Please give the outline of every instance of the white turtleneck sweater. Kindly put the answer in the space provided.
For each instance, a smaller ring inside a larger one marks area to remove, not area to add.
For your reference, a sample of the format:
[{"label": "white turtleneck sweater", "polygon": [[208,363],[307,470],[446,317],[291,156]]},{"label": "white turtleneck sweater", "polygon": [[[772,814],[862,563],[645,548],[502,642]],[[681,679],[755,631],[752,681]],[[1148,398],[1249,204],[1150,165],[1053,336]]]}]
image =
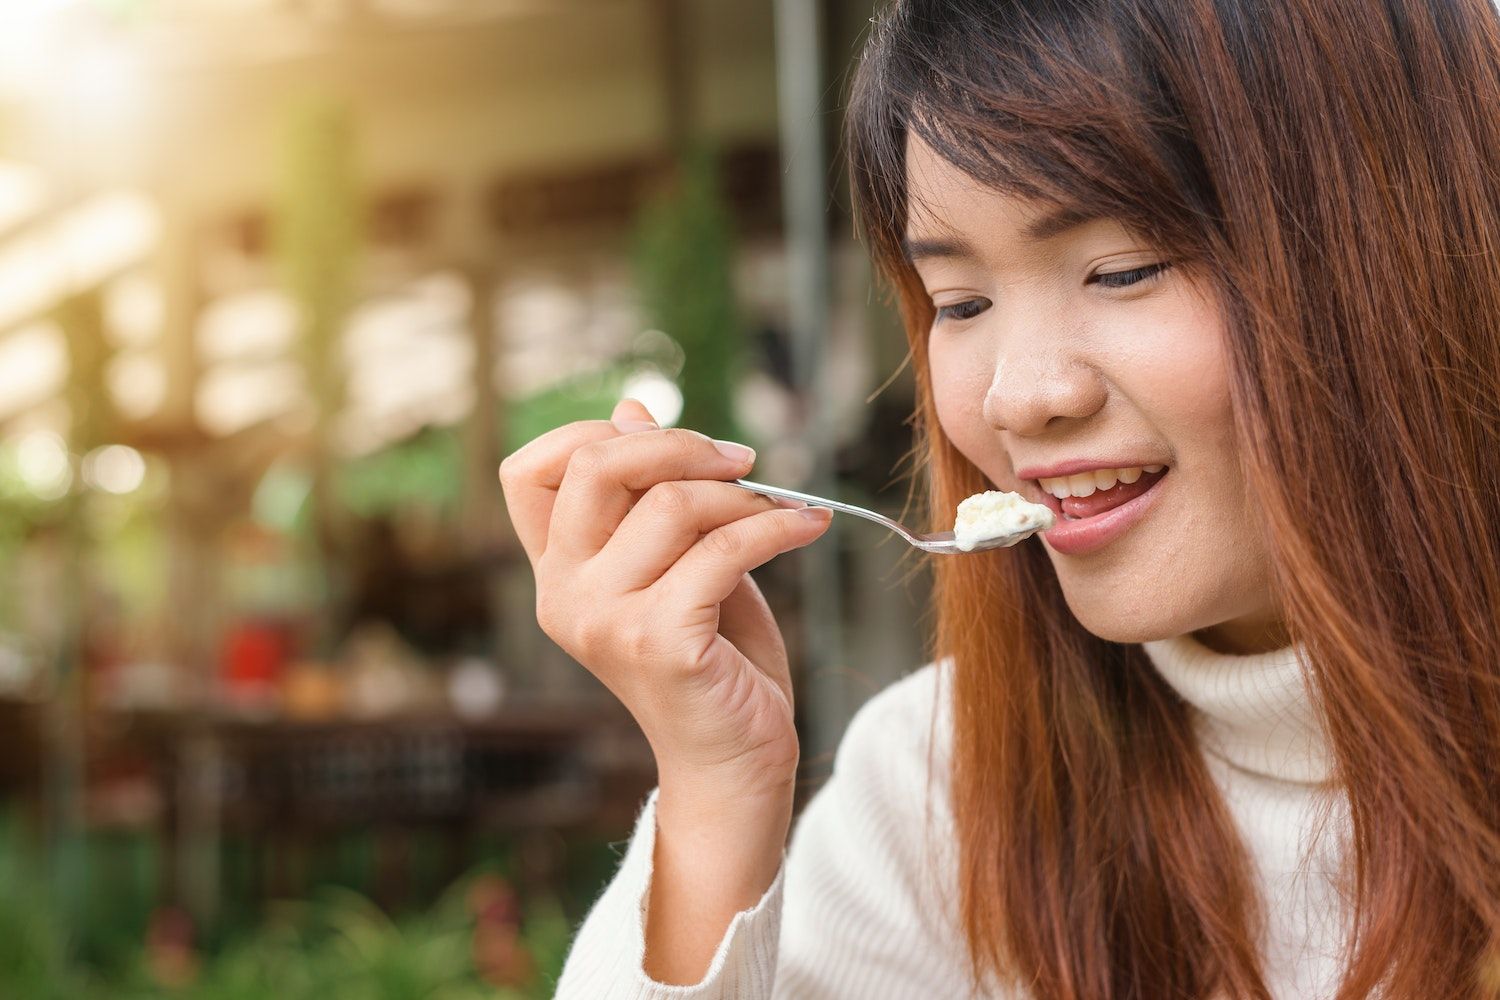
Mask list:
[{"label": "white turtleneck sweater", "polygon": [[[643,972],[644,931],[655,836],[655,790],[647,797],[621,865],[575,936],[556,994],[557,1000],[954,1000],[968,996],[965,949],[957,924],[956,854],[946,779],[952,723],[946,694],[950,663],[925,666],[875,695],[855,714],[838,748],[832,775],[797,818],[780,871],[758,904],[734,916],[702,981],[690,986],[659,984]],[[1268,918],[1262,952],[1268,985],[1277,1000],[1307,1000],[1333,995],[1347,918],[1333,884],[1348,813],[1329,781],[1331,765],[1293,647],[1251,656],[1221,655],[1186,635],[1142,645],[1161,674],[1192,707],[1204,755],[1253,859]],[[1023,1000],[1025,992],[991,985],[977,995],[995,1000]],[[1332,806],[1331,820],[1319,838],[1316,821],[1321,804]]]}]

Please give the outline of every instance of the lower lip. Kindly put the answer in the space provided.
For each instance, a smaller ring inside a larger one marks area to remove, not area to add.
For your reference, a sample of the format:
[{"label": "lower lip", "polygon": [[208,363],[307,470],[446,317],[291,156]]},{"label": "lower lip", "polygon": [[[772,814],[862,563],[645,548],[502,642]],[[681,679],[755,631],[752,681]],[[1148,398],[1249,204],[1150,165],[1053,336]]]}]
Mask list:
[{"label": "lower lip", "polygon": [[1054,527],[1043,532],[1041,536],[1050,547],[1061,554],[1071,556],[1086,555],[1102,548],[1119,537],[1142,518],[1154,505],[1161,492],[1161,484],[1171,475],[1169,471],[1158,479],[1146,492],[1122,505],[1100,514],[1077,520],[1063,520],[1061,512],[1054,511],[1057,519]]}]

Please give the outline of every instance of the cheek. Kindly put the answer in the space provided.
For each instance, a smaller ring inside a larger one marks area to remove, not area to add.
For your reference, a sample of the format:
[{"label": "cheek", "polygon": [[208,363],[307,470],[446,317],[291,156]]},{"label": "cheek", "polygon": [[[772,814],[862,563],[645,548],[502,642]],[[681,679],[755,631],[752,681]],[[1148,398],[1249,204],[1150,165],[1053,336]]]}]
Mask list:
[{"label": "cheek", "polygon": [[981,444],[992,436],[986,425],[983,414],[983,403],[989,384],[989,375],[975,359],[963,357],[959,352],[929,347],[929,368],[932,380],[935,407],[941,430],[960,452],[976,464],[985,451]]},{"label": "cheek", "polygon": [[1183,463],[1218,466],[1226,429],[1232,429],[1232,411],[1229,403],[1226,335],[1216,297],[1199,283],[1178,280],[1169,288],[1132,308],[1125,314],[1102,319],[1095,332],[1096,360],[1123,395],[1146,417]]}]

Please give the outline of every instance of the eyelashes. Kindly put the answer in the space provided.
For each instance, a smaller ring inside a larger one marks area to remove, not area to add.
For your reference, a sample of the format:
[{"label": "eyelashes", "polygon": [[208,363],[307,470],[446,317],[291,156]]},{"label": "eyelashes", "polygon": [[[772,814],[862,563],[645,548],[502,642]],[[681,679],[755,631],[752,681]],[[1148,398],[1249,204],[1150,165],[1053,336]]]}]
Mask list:
[{"label": "eyelashes", "polygon": [[1109,288],[1121,288],[1131,286],[1158,276],[1172,265],[1168,262],[1160,262],[1129,270],[1118,272],[1103,272],[1093,274],[1086,280],[1086,284],[1096,283]]},{"label": "eyelashes", "polygon": [[[1116,272],[1101,272],[1090,275],[1084,284],[1097,284],[1108,289],[1123,289],[1157,278],[1171,266],[1171,262],[1159,262],[1128,270]],[[962,321],[973,319],[990,307],[991,301],[981,296],[936,308],[934,323],[950,320]]]},{"label": "eyelashes", "polygon": [[963,320],[975,318],[992,304],[988,299],[976,298],[937,308],[935,319],[940,322],[946,319]]}]

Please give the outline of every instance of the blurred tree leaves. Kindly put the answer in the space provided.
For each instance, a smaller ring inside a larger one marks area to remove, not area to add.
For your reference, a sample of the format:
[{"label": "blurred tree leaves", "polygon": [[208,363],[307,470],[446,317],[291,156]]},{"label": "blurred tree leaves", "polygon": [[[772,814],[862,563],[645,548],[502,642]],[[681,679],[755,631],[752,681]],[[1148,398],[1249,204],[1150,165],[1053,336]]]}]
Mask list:
[{"label": "blurred tree leaves", "polygon": [[513,403],[505,423],[505,450],[507,454],[544,433],[573,421],[589,419],[607,419],[614,405],[619,399],[631,365],[630,358],[621,358],[601,370],[574,377]]},{"label": "blurred tree leaves", "polygon": [[337,491],[341,503],[355,514],[364,517],[378,516],[409,506],[433,507],[447,513],[455,512],[460,498],[462,462],[461,445],[457,432],[450,428],[426,427],[410,438],[374,453],[344,463],[337,471]]},{"label": "blurred tree leaves", "polygon": [[634,251],[635,272],[645,321],[675,339],[685,351],[685,362],[679,379],[685,403],[678,423],[717,438],[736,439],[740,436],[733,417],[733,392],[743,360],[745,339],[733,286],[734,242],[730,217],[719,190],[716,156],[701,146],[683,155],[673,184],[647,204],[638,220]]}]

